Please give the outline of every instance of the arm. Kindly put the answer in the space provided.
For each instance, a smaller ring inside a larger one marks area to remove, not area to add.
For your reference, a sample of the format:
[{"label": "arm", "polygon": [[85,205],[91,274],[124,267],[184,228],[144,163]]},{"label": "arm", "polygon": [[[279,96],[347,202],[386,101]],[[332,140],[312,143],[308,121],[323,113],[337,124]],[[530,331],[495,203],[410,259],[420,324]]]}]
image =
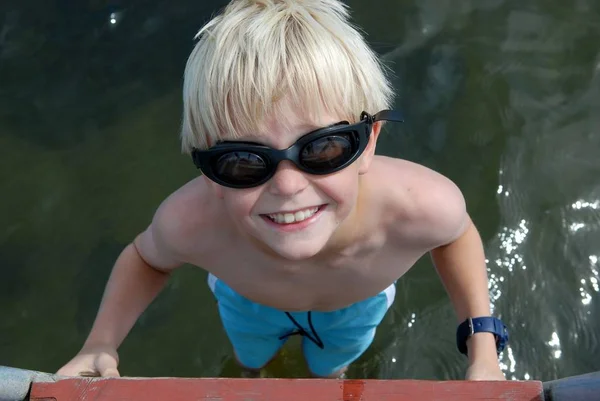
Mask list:
[{"label": "arm", "polygon": [[105,289],[99,309],[90,333],[79,353],[56,373],[60,375],[73,376],[82,375],[119,376],[117,350],[141,314],[159,293],[168,280],[170,271],[181,264],[181,260],[168,244],[165,238],[177,234],[177,226],[172,226],[175,219],[163,210],[159,209],[150,227],[140,235],[122,251],[114,266]]},{"label": "arm", "polygon": [[[83,348],[94,347],[100,345],[117,349],[125,338],[139,317],[163,288],[169,277],[169,273],[163,270],[159,270],[148,264],[140,254],[137,243],[149,242],[147,233],[142,233],[135,242],[127,246],[116,261],[105,289],[96,319]],[[144,245],[139,248],[147,247],[150,245]]]},{"label": "arm", "polygon": [[[491,316],[485,259],[482,242],[476,228],[469,218],[466,230],[455,240],[448,244],[436,248],[431,251],[432,258],[438,272],[456,312],[459,323],[469,317]],[[477,333],[467,340],[467,344],[470,369],[466,378],[491,378],[504,379],[498,367],[495,339],[492,333]]]},{"label": "arm", "polygon": [[[413,208],[411,230],[411,234],[422,247],[429,249],[436,269],[454,308],[459,323],[470,317],[488,316],[491,314],[486,265],[483,244],[476,228],[468,215],[464,198],[460,190],[452,181],[441,175],[423,167],[413,167],[410,186],[407,191],[411,194]],[[468,379],[504,379],[499,367],[494,336],[490,333],[477,333],[466,341],[469,361]]]},{"label": "arm", "polygon": [[181,228],[178,224],[179,216],[176,205],[171,205],[168,200],[158,209],[150,226],[135,239],[133,243],[127,246],[116,261],[108,281],[95,322],[85,344],[90,345],[102,344],[117,349],[142,313],[163,288],[168,280],[171,271],[182,264],[183,256],[176,252],[171,244],[178,238]]}]

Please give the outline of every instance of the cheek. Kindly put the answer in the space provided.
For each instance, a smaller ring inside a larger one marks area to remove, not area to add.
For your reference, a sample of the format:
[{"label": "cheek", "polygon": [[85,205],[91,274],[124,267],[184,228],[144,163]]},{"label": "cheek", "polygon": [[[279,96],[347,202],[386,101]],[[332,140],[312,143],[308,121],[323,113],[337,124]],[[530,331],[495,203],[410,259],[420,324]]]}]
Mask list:
[{"label": "cheek", "polygon": [[244,218],[251,214],[255,206],[260,195],[260,191],[250,188],[252,189],[223,189],[223,197],[226,208],[230,215],[239,218]]},{"label": "cheek", "polygon": [[319,189],[335,202],[342,207],[346,205],[353,204],[357,196],[358,190],[358,172],[353,168],[349,168],[330,176],[324,177],[316,182]]}]

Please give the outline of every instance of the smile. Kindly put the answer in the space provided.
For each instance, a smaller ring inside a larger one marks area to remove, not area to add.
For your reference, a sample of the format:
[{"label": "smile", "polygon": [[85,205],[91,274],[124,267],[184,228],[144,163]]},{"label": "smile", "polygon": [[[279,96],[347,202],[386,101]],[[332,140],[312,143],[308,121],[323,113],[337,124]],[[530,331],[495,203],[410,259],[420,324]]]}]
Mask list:
[{"label": "smile", "polygon": [[320,207],[314,207],[310,208],[304,209],[293,212],[291,212],[268,214],[264,215],[272,221],[279,224],[291,224],[300,222],[306,220],[315,215],[318,211]]},{"label": "smile", "polygon": [[272,224],[280,226],[299,226],[301,222],[308,223],[313,220],[323,210],[327,207],[327,203],[322,205],[315,206],[299,210],[265,214],[260,214],[264,219]]}]

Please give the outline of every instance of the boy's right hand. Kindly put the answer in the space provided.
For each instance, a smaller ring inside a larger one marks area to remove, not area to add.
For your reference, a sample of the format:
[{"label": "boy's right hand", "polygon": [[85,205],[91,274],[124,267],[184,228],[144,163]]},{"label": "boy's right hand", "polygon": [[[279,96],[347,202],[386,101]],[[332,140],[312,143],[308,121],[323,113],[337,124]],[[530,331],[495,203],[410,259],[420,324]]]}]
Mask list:
[{"label": "boy's right hand", "polygon": [[95,346],[93,347],[85,347],[71,360],[60,369],[58,370],[57,375],[70,376],[82,376],[121,377],[117,369],[119,359],[116,349],[106,346]]}]

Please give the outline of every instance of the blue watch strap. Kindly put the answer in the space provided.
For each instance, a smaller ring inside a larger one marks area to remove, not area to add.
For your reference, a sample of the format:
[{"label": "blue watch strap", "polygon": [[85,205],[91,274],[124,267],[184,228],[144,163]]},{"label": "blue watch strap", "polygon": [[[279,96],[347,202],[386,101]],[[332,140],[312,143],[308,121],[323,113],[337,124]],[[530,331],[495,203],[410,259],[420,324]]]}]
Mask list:
[{"label": "blue watch strap", "polygon": [[457,347],[460,352],[466,355],[468,354],[467,346],[466,343],[469,337],[476,333],[483,332],[488,332],[495,335],[497,352],[498,354],[504,350],[509,338],[507,329],[503,322],[499,318],[485,316],[485,317],[468,318],[457,327]]}]

